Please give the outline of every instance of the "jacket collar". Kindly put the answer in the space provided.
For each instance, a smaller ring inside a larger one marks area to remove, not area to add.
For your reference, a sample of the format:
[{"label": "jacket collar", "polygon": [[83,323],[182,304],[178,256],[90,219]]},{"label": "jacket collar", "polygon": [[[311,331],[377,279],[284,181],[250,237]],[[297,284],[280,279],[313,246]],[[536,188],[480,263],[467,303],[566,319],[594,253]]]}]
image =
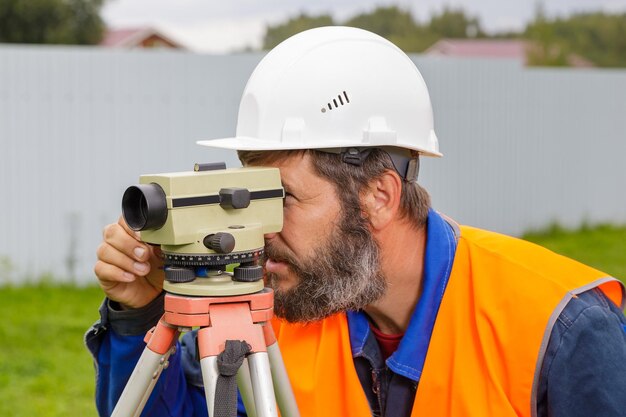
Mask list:
[{"label": "jacket collar", "polygon": [[[427,234],[422,287],[422,294],[417,303],[406,332],[397,349],[386,361],[387,366],[394,372],[415,381],[419,381],[425,361],[427,351],[435,321],[451,271],[455,253],[458,227],[431,209],[428,216],[427,225]],[[366,314],[361,311],[348,311],[347,316],[353,357],[362,355],[366,340],[370,335],[369,323]]]}]

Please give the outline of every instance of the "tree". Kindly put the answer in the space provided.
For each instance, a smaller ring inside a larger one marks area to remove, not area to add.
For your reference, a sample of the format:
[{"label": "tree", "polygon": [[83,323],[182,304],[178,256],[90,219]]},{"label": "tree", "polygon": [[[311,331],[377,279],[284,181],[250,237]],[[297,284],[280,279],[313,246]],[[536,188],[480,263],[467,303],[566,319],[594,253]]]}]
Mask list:
[{"label": "tree", "polygon": [[267,26],[263,42],[263,49],[268,50],[273,48],[284,40],[302,31],[318,27],[335,25],[330,15],[310,16],[303,14],[290,19],[286,22],[275,26]]},{"label": "tree", "polygon": [[386,38],[395,37],[406,37],[414,34],[418,28],[410,13],[395,6],[388,7],[380,7],[369,13],[361,14],[354,17],[345,22],[346,26],[356,27],[370,31]]},{"label": "tree", "polygon": [[[434,15],[429,23],[422,25],[415,21],[410,12],[396,6],[379,7],[370,12],[357,15],[340,24],[360,28],[373,32],[389,40],[406,52],[421,52],[425,50],[442,37],[464,38],[484,35],[479,23],[478,19],[466,16],[462,10],[445,9],[441,14]],[[332,18],[326,15],[315,18],[302,15],[283,24],[273,27],[268,27],[265,37],[264,48],[269,49],[288,37],[297,33],[301,30],[332,24]]]},{"label": "tree", "polygon": [[[476,17],[469,16],[461,9],[444,8],[442,12],[432,15],[429,21],[422,24],[414,20],[410,12],[396,6],[380,7],[370,12],[357,15],[340,24],[365,29],[385,37],[406,52],[422,52],[441,38],[479,38],[502,39],[522,38],[530,41],[527,58],[530,65],[567,66],[582,57],[598,66],[607,67],[626,67],[626,14],[608,14],[600,12],[575,14],[564,18],[549,19],[546,15],[540,0],[534,18],[522,33],[512,32],[486,35]],[[334,24],[332,17],[328,15],[313,17],[301,15],[282,24],[267,28],[264,44],[264,49],[270,49],[288,37],[306,29]]]},{"label": "tree", "polygon": [[525,30],[525,37],[531,39],[544,38],[548,37],[553,46],[561,47],[564,51],[568,51],[588,59],[598,66],[605,67],[626,67],[626,14],[608,14],[600,12],[575,14],[565,18],[559,18],[552,20],[547,19],[544,15],[538,14]]},{"label": "tree", "polygon": [[467,16],[463,10],[459,9],[456,10],[445,7],[441,14],[433,15],[428,26],[430,32],[442,38],[465,38],[484,37],[485,35],[480,26],[478,18]]},{"label": "tree", "polygon": [[429,47],[436,39],[421,26],[416,23],[409,11],[393,6],[388,7],[380,7],[369,13],[360,14],[346,21],[343,25],[364,29],[377,34],[389,40],[406,52],[419,52]]},{"label": "tree", "polygon": [[526,39],[531,40],[531,46],[526,50],[526,55],[528,65],[543,66],[567,66],[569,53],[566,45],[555,37],[554,30],[554,25],[550,23],[546,17],[545,11],[542,3],[538,3],[536,8],[534,20],[526,29],[525,34]]},{"label": "tree", "polygon": [[99,42],[104,30],[104,23],[98,14],[105,0],[0,0],[0,42],[13,43],[68,44],[95,44]]}]

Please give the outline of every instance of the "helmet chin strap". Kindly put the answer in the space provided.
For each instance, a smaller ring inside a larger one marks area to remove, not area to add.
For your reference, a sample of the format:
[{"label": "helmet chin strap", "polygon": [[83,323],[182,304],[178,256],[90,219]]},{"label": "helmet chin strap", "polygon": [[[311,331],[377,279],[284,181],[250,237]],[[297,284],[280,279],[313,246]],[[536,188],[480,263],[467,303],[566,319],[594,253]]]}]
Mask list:
[{"label": "helmet chin strap", "polygon": [[[412,183],[417,182],[419,171],[419,155],[417,152],[395,147],[381,147],[390,157],[396,171],[405,182]],[[371,152],[373,148],[369,147],[348,147],[350,148],[326,149],[319,149],[325,152],[340,153],[342,162],[361,167]]]}]

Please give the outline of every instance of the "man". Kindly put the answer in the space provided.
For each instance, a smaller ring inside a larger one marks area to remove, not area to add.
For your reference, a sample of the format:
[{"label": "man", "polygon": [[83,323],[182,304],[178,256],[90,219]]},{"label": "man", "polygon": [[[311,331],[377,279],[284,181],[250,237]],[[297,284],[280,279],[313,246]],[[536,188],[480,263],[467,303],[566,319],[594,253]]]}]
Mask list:
[{"label": "man", "polygon": [[[397,47],[372,33],[352,28],[319,28],[296,35],[269,52],[251,76],[241,102],[236,137],[202,142],[209,146],[237,149],[244,165],[278,166],[285,191],[283,231],[266,235],[265,270],[268,285],[275,290],[275,313],[283,319],[273,323],[302,416],[307,416],[621,416],[626,415],[626,321],[622,312],[624,295],[622,284],[600,272],[520,240],[458,225],[431,209],[427,192],[417,184],[418,156],[440,156],[427,89],[416,67]],[[106,227],[95,270],[107,298],[101,310],[102,318],[86,336],[97,365],[97,406],[102,415],[110,414],[144,346],[143,335],[162,314],[160,257],[157,250],[145,244],[122,221]],[[199,368],[195,356],[194,333],[187,333],[155,389],[143,415],[207,415]]]}]

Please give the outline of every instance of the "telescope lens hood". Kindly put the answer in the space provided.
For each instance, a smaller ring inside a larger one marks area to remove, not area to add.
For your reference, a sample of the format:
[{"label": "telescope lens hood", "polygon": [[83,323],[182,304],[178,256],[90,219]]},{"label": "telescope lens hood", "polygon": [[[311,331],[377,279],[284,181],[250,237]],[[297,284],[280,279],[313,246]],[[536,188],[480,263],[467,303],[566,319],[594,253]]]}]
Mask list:
[{"label": "telescope lens hood", "polygon": [[155,229],[159,229],[165,224],[168,214],[166,196],[162,188],[158,184],[153,183],[149,184],[141,184],[128,187],[124,193],[122,200],[122,211],[126,222],[130,228],[136,231]]}]

